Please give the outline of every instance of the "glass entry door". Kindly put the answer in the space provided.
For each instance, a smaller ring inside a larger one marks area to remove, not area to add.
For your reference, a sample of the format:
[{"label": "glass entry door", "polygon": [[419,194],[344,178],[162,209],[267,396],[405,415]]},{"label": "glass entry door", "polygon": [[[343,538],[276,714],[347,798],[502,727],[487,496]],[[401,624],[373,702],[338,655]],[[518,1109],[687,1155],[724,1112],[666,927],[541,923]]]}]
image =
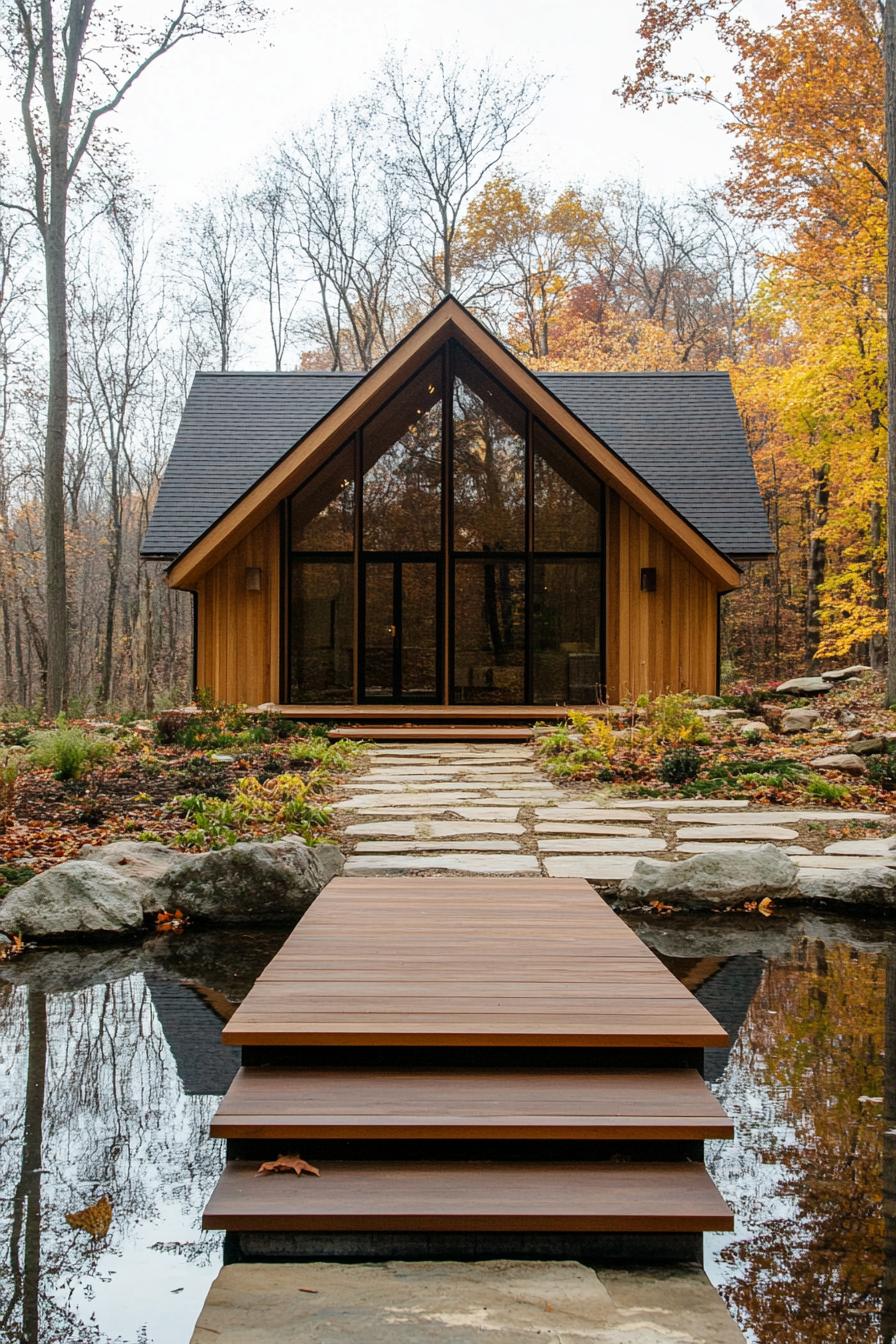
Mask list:
[{"label": "glass entry door", "polygon": [[440,569],[438,559],[402,555],[376,556],[364,557],[362,566],[361,697],[365,702],[402,703],[437,703],[441,700]]}]

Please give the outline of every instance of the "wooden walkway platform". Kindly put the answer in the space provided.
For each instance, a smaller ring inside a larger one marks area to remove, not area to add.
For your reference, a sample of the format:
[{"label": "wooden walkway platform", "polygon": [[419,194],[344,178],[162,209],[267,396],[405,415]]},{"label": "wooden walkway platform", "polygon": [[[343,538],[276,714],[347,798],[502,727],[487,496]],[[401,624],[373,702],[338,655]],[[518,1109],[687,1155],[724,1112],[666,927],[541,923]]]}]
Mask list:
[{"label": "wooden walkway platform", "polygon": [[[244,1064],[212,1122],[212,1134],[228,1139],[229,1163],[205,1213],[204,1226],[280,1237],[289,1234],[295,1255],[322,1254],[319,1234],[371,1236],[365,1255],[377,1257],[376,1233],[456,1234],[465,1230],[502,1234],[578,1234],[606,1234],[644,1234],[639,1253],[694,1255],[693,1233],[730,1228],[732,1220],[701,1163],[703,1139],[730,1137],[732,1126],[697,1072],[703,1049],[728,1043],[723,1029],[585,882],[576,880],[384,879],[337,879],[323,891],[223,1029],[224,1042],[243,1047]],[[255,1176],[260,1159],[294,1151],[321,1168],[321,1177]]]}]

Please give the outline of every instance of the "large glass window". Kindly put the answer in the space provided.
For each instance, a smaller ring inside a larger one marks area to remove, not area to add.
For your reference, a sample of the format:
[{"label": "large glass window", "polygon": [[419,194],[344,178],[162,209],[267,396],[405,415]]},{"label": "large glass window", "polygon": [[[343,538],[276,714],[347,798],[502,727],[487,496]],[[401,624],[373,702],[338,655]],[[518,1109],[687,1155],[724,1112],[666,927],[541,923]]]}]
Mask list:
[{"label": "large glass window", "polygon": [[345,561],[326,562],[293,558],[290,571],[290,681],[292,702],[302,704],[341,704],[353,702],[354,596],[353,564]]},{"label": "large glass window", "polygon": [[533,701],[537,704],[594,704],[599,698],[600,670],[600,560],[535,560],[533,577]]},{"label": "large glass window", "polygon": [[442,383],[441,360],[437,357],[396,394],[368,424],[362,432],[363,456],[363,545],[366,550],[439,550],[441,543]]},{"label": "large glass window", "polygon": [[525,703],[525,564],[521,561],[468,559],[456,561],[454,588],[455,636],[454,669],[454,699],[456,703],[497,704]]},{"label": "large glass window", "polygon": [[458,349],[454,365],[453,428],[453,505],[455,549],[470,551],[521,551],[525,549],[526,416],[521,407],[470,358]]},{"label": "large glass window", "polygon": [[534,546],[536,551],[561,552],[586,552],[599,550],[601,538],[600,487],[595,477],[536,420],[533,429],[534,472]]},{"label": "large glass window", "polygon": [[464,350],[450,342],[401,387],[301,487],[289,502],[288,631],[289,699],[294,703],[352,703],[355,698],[379,703],[537,704],[592,703],[600,693],[602,645],[602,486],[595,475]]},{"label": "large glass window", "polygon": [[291,524],[292,546],[293,550],[316,551],[350,551],[353,547],[355,490],[354,443],[352,439],[317,471],[291,501]]}]

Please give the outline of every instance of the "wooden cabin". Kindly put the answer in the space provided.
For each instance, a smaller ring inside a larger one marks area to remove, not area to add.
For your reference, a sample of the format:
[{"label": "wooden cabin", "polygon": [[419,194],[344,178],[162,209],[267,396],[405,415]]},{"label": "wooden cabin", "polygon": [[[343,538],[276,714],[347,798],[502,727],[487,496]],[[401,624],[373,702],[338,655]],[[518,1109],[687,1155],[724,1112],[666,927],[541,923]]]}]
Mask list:
[{"label": "wooden cabin", "polygon": [[495,716],[672,691],[715,692],[718,682],[720,597],[739,586],[742,564],[772,551],[767,523],[728,376],[721,372],[533,374],[452,297],[439,305],[368,373],[197,373],[141,551],[145,558],[167,560],[169,585],[195,593],[195,683],[223,701],[282,706],[335,720],[379,707],[404,717]]}]

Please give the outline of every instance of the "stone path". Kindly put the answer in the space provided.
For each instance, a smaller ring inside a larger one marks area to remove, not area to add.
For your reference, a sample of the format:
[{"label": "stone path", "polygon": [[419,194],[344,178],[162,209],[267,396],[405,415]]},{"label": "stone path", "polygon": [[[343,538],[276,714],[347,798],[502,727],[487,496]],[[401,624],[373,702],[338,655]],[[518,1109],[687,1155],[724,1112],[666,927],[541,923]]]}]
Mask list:
[{"label": "stone path", "polygon": [[[339,786],[344,796],[334,805],[343,822],[348,874],[405,873],[449,871],[501,876],[581,877],[610,884],[628,879],[640,857],[675,859],[724,847],[741,849],[772,843],[792,854],[797,865],[822,871],[896,864],[896,819],[886,814],[817,808],[752,808],[742,799],[615,799],[579,797],[553,784],[539,769],[531,745],[446,743],[381,746],[369,752],[367,772]],[[864,838],[836,839],[827,830],[854,820],[875,826]]]}]

